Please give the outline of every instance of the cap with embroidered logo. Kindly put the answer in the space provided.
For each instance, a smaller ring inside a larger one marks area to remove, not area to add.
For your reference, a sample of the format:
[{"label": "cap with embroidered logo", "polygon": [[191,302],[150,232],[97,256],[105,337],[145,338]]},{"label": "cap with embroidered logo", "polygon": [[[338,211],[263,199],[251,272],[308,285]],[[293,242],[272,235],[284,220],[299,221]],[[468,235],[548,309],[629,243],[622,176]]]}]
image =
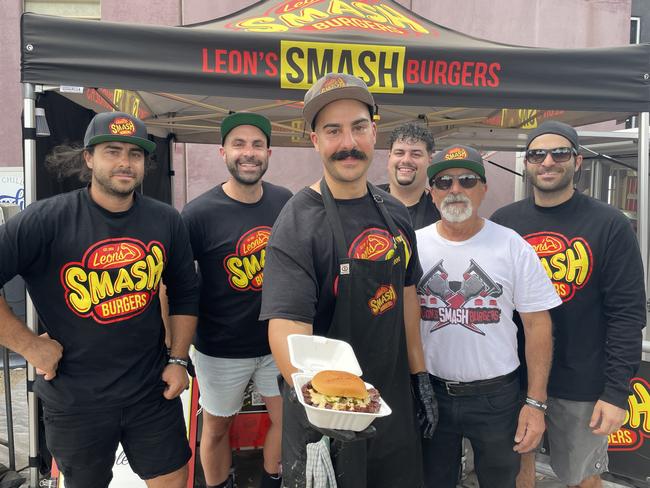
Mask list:
[{"label": "cap with embroidered logo", "polygon": [[334,101],[342,99],[351,99],[356,100],[368,105],[371,117],[375,115],[375,104],[374,99],[365,82],[361,78],[344,73],[330,73],[318,79],[306,93],[304,99],[303,116],[308,126],[314,129],[314,122],[317,115],[326,105]]},{"label": "cap with embroidered logo", "polygon": [[439,172],[452,168],[463,168],[471,170],[480,176],[482,181],[486,182],[485,169],[482,157],[479,151],[471,147],[462,145],[452,145],[436,153],[432,159],[432,163],[427,170],[427,175],[430,182]]},{"label": "cap with embroidered logo", "polygon": [[87,128],[84,138],[84,145],[86,148],[101,143],[114,141],[131,143],[140,147],[148,153],[152,153],[156,149],[156,144],[152,141],[148,139],[148,134],[145,124],[139,119],[129,114],[121,112],[104,112],[96,115],[91,121]]}]

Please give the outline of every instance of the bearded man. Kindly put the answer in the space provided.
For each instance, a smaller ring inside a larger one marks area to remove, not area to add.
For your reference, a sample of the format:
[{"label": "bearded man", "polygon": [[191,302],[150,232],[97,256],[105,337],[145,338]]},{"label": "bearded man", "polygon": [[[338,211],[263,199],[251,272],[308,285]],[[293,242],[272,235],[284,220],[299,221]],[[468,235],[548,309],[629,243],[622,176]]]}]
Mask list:
[{"label": "bearded man", "polygon": [[[514,488],[520,461],[520,453],[529,451],[537,445],[545,429],[544,418],[546,387],[552,355],[551,321],[548,310],[561,303],[534,250],[515,232],[478,216],[478,210],[487,192],[484,164],[480,153],[472,147],[458,145],[448,147],[435,155],[428,172],[432,198],[441,214],[441,220],[416,232],[420,261],[424,274],[417,286],[421,309],[421,333],[427,369],[439,404],[439,424],[431,439],[423,439],[423,461],[426,487],[455,488],[460,465],[462,437],[470,441],[475,454],[475,469],[481,486]],[[514,310],[518,311],[522,319],[526,336],[526,358],[528,365],[528,391],[524,402],[520,394],[517,328],[512,319]]]}]

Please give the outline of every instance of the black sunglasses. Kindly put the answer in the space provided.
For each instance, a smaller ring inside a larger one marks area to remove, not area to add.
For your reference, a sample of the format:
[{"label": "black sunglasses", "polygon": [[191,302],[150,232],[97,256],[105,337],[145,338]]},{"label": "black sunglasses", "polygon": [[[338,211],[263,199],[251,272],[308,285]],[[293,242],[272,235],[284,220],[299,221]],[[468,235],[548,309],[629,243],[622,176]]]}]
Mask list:
[{"label": "black sunglasses", "polygon": [[546,149],[528,149],[526,152],[526,160],[532,164],[541,164],[546,158],[549,152],[554,162],[559,163],[563,163],[569,161],[573,155],[577,155],[577,151],[573,148],[569,147],[556,147],[558,148]]},{"label": "black sunglasses", "polygon": [[466,174],[458,176],[445,175],[434,178],[431,182],[432,186],[440,190],[447,190],[451,188],[454,180],[457,180],[462,188],[469,189],[475,187],[479,180],[483,180],[480,176],[473,174]]}]

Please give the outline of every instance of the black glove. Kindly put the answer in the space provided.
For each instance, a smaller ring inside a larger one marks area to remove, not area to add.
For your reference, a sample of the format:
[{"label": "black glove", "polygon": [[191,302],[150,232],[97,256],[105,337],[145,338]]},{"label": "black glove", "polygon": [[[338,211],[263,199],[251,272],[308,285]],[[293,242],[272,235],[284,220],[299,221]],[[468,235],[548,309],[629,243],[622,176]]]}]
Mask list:
[{"label": "black glove", "polygon": [[436,426],[438,422],[438,404],[427,372],[420,372],[411,375],[411,382],[414,396],[416,400],[417,412],[417,417],[422,431],[423,437],[428,439],[432,438]]},{"label": "black glove", "polygon": [[[318,427],[310,423],[311,428],[334,440],[345,442],[352,442],[367,439],[376,436],[376,430],[374,426],[370,425],[365,429],[363,431],[357,432],[349,430],[331,429]],[[289,401],[300,405],[297,395],[294,388],[287,385],[288,389],[288,397]],[[277,380],[280,385],[284,382],[280,375]]]},{"label": "black glove", "polygon": [[370,425],[362,431],[358,432],[348,430],[330,429],[317,427],[311,424],[311,427],[315,430],[332,439],[343,442],[353,442],[374,437],[376,434],[376,430],[374,426]]}]

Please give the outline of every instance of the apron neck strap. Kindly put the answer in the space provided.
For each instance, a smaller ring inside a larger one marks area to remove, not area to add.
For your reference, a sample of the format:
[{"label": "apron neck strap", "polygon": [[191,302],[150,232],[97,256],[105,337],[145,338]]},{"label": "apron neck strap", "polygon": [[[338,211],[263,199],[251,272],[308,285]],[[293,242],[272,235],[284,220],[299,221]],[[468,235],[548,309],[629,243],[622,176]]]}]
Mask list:
[{"label": "apron neck strap", "polygon": [[[320,189],[328,221],[332,229],[334,236],[336,248],[339,259],[344,259],[348,257],[348,253],[343,228],[336,205],[334,198],[326,182],[324,176],[320,182]],[[394,220],[385,207],[383,198],[378,192],[375,186],[367,182],[367,189],[389,230],[392,235],[394,240],[400,235]],[[402,251],[400,248],[398,252]]]},{"label": "apron neck strap", "polygon": [[343,228],[336,206],[334,199],[324,177],[320,180],[320,189],[326,213],[327,219],[333,232],[335,241],[337,254],[339,259],[344,259],[348,257],[348,255]]}]

